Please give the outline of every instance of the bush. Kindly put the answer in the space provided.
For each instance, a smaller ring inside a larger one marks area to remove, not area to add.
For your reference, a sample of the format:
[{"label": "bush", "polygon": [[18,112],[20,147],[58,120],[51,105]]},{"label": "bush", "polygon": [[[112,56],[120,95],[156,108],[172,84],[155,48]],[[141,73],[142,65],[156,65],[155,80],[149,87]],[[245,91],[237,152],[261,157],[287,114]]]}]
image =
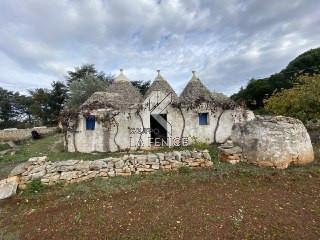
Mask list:
[{"label": "bush", "polygon": [[42,192],[44,190],[44,186],[40,180],[38,178],[37,180],[33,180],[29,183],[27,184],[26,191],[24,191],[28,194],[36,194]]}]

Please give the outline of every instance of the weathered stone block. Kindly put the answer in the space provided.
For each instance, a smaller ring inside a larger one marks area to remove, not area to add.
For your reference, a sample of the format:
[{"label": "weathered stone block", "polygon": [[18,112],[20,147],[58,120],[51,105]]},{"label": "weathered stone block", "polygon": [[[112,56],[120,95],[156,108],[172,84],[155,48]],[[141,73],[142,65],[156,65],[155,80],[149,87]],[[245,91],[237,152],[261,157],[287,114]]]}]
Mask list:
[{"label": "weathered stone block", "polygon": [[16,194],[16,192],[19,182],[19,177],[15,176],[5,179],[0,181],[0,199],[5,199],[10,197]]},{"label": "weathered stone block", "polygon": [[22,163],[18,165],[10,172],[9,177],[14,176],[16,176],[21,174],[25,172],[26,170],[27,172],[28,166],[29,168],[32,164],[32,163],[28,161],[23,163]]},{"label": "weathered stone block", "polygon": [[123,168],[125,163],[123,160],[119,160],[114,163],[116,169],[117,168]]},{"label": "weathered stone block", "polygon": [[174,151],[173,153],[175,160],[180,161],[181,161],[181,153],[177,151]]},{"label": "weathered stone block", "polygon": [[269,166],[277,168],[285,168],[292,164],[304,164],[314,161],[314,156],[313,149],[309,135],[303,124],[300,120],[292,118],[280,116],[273,117],[269,116],[257,116],[256,119],[248,122],[234,125],[231,138],[234,144],[240,146],[243,151],[243,155],[248,162],[261,166]]},{"label": "weathered stone block", "polygon": [[95,161],[91,161],[89,167],[90,170],[99,170],[103,168],[106,168],[107,167],[107,163],[105,161],[101,160],[93,160]]},{"label": "weathered stone block", "polygon": [[81,175],[81,171],[69,171],[67,172],[61,172],[60,180],[64,180],[68,181],[72,179],[77,178]]},{"label": "weathered stone block", "polygon": [[191,154],[192,158],[199,159],[202,157],[202,153],[200,152],[192,152]]}]

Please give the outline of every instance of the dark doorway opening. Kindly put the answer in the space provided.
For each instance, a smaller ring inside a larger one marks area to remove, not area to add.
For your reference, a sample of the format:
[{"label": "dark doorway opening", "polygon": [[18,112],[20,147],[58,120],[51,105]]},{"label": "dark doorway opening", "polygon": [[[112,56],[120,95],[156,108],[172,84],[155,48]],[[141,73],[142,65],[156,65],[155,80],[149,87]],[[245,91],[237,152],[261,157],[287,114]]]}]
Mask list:
[{"label": "dark doorway opening", "polygon": [[163,146],[166,142],[167,144],[167,114],[154,114],[150,115],[150,120],[151,140],[151,144],[154,146]]}]

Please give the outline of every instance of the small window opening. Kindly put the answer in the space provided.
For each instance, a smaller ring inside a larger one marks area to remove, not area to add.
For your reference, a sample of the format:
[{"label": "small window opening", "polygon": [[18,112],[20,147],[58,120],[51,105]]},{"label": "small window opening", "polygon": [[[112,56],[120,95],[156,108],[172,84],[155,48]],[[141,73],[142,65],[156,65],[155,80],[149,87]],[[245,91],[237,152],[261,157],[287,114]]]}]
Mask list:
[{"label": "small window opening", "polygon": [[95,117],[93,116],[89,116],[87,117],[86,118],[86,130],[94,130],[95,128]]},{"label": "small window opening", "polygon": [[208,118],[208,113],[199,113],[199,125],[208,125],[208,121],[209,123]]}]

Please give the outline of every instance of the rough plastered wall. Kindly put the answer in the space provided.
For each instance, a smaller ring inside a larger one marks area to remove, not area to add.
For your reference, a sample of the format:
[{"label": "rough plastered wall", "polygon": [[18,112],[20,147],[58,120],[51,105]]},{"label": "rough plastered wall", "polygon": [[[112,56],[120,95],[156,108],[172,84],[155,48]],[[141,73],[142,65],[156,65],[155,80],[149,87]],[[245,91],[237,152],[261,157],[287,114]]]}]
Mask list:
[{"label": "rough plastered wall", "polygon": [[135,149],[134,144],[134,143],[138,141],[140,135],[136,134],[131,134],[131,129],[135,129],[142,128],[142,125],[139,117],[136,112],[138,110],[134,109],[133,109],[128,110],[123,112],[121,112],[116,116],[115,117],[115,124],[112,125],[110,130],[109,149],[112,152],[120,150]]},{"label": "rough plastered wall", "polygon": [[44,127],[39,127],[24,129],[8,129],[0,130],[0,142],[3,141],[13,141],[27,139],[32,137],[31,132],[34,130],[43,135],[53,133],[57,131],[57,127],[48,127],[42,126]]},{"label": "rough plastered wall", "polygon": [[[76,150],[80,152],[112,152],[120,150],[129,149],[131,144],[130,141],[134,142],[137,141],[137,135],[130,135],[130,128],[141,128],[141,122],[139,118],[136,113],[136,109],[132,109],[123,112],[119,112],[114,118],[114,122],[110,125],[109,129],[103,126],[103,125],[100,121],[96,120],[94,130],[86,130],[86,118],[80,114],[78,126],[75,132],[76,133],[68,132],[68,151],[73,152]],[[96,110],[91,113],[92,115],[97,116],[101,115],[103,111]],[[74,148],[74,144],[76,145],[76,149]]]},{"label": "rough plastered wall", "polygon": [[[173,146],[180,142],[181,137],[188,138],[189,145],[194,140],[209,143],[214,142],[214,134],[216,131],[216,142],[221,143],[225,142],[231,135],[232,126],[236,123],[250,120],[254,118],[253,113],[240,108],[233,110],[226,110],[218,109],[214,113],[207,109],[205,105],[201,105],[196,109],[179,109],[173,106],[171,96],[160,91],[154,91],[145,99],[140,110],[134,109],[130,109],[120,112],[115,117],[114,122],[109,129],[104,128],[97,120],[95,130],[86,130],[85,121],[84,117],[80,115],[78,128],[75,134],[75,143],[77,147],[77,151],[84,152],[92,152],[96,151],[100,152],[124,150],[146,149],[150,149],[150,115],[155,114],[167,114],[167,121],[168,137],[167,141],[169,146]],[[209,113],[209,125],[199,125],[199,120],[198,113]],[[69,151],[75,151],[73,141],[73,133],[68,133],[68,147]],[[92,115],[98,115],[102,110],[92,111]],[[218,128],[217,123],[220,117]],[[147,130],[142,132],[145,128]]]},{"label": "rough plastered wall", "polygon": [[[202,142],[210,143],[214,142],[214,136],[216,131],[216,142],[221,143],[225,142],[231,135],[232,128],[235,123],[252,120],[254,118],[254,114],[250,111],[247,111],[240,108],[232,110],[223,110],[219,108],[214,112],[211,111],[202,106],[198,107],[200,108],[189,110],[183,108],[183,114],[185,119],[185,123],[184,136],[191,139],[195,139]],[[207,111],[209,118],[208,125],[199,125],[199,113],[206,113]],[[180,125],[176,125],[179,129]],[[221,119],[218,121],[219,117]]]},{"label": "rough plastered wall", "polygon": [[[105,139],[107,139],[107,131],[105,131],[100,123],[96,121],[95,126],[95,130],[86,130],[86,119],[83,115],[79,115],[78,126],[75,132],[68,132],[67,138],[68,140],[68,151],[70,152],[74,152],[75,150],[79,151],[80,152],[91,152],[95,151],[102,152],[108,151],[107,146],[105,143]],[[76,145],[76,149],[75,149],[74,145]]]}]

